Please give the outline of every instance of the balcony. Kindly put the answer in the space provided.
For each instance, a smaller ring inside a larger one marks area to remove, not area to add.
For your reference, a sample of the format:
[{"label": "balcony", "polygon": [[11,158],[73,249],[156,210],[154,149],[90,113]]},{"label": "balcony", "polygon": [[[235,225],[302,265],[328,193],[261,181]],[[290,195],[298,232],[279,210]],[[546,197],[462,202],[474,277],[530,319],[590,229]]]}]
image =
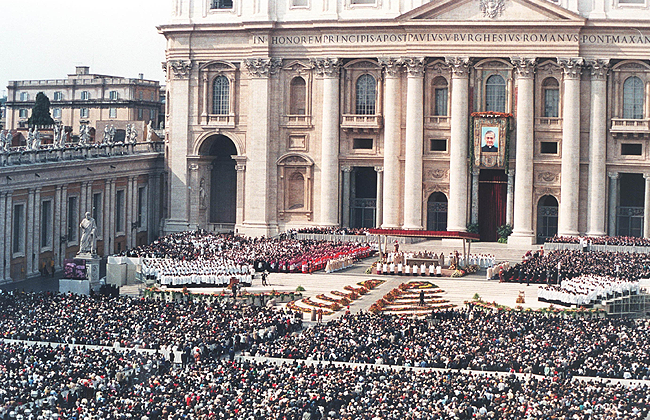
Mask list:
[{"label": "balcony", "polygon": [[347,131],[360,132],[378,132],[382,127],[382,115],[372,115],[350,114],[343,114],[342,117],[341,128]]},{"label": "balcony", "polygon": [[426,116],[424,122],[425,128],[430,129],[450,129],[450,116]]},{"label": "balcony", "polygon": [[207,115],[201,115],[201,125],[206,126],[220,128],[235,128],[236,122],[235,114],[211,114]]},{"label": "balcony", "polygon": [[297,115],[282,115],[282,121],[281,126],[287,128],[312,128],[312,119],[311,115],[302,115],[295,114]]},{"label": "balcony", "polygon": [[612,122],[611,131],[613,135],[617,135],[640,136],[648,136],[650,133],[650,119],[630,119],[612,118]]},{"label": "balcony", "polygon": [[558,131],[558,132],[562,130],[562,118],[558,117],[535,117],[535,129],[538,131]]}]

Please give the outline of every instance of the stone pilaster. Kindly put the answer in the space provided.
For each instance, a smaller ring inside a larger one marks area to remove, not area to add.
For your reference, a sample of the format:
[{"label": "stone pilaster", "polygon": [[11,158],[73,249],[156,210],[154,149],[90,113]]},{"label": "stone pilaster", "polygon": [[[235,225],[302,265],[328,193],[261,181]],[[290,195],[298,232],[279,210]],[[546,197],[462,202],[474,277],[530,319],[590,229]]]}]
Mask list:
[{"label": "stone pilaster", "polygon": [[384,168],[379,166],[375,166],[374,168],[377,174],[377,189],[376,212],[376,221],[375,225],[378,229],[382,226],[383,220],[383,194],[384,172]]},{"label": "stone pilaster", "polygon": [[5,237],[8,238],[7,243],[4,250],[4,281],[11,281],[11,265],[12,249],[13,227],[12,220],[13,208],[13,204],[12,193],[8,192],[6,195],[5,206]]},{"label": "stone pilaster", "polygon": [[3,191],[0,195],[0,258],[2,258],[2,262],[0,264],[0,283],[4,283],[5,277],[4,265],[5,263],[5,248],[8,246],[7,241],[10,245],[10,237],[6,235],[5,229],[6,227],[6,206],[7,194]]},{"label": "stone pilaster", "polygon": [[236,225],[239,226],[243,225],[245,202],[244,190],[246,179],[246,166],[247,158],[243,156],[238,156],[240,157],[235,157],[236,163],[235,167],[236,171],[237,184],[236,211]]},{"label": "stone pilaster", "polygon": [[533,244],[535,237],[532,224],[533,194],[533,169],[534,147],[534,83],[535,59],[514,57],[510,59],[515,67],[517,78],[516,141],[516,175],[514,189],[514,203],[513,232],[508,241],[508,245],[519,246],[529,246]]},{"label": "stone pilaster", "polygon": [[[383,66],[385,75],[385,82],[384,119],[384,127],[383,190],[383,197],[396,197],[400,190],[400,164],[399,160],[400,150],[400,106],[399,83],[400,71],[403,63],[401,59],[391,57],[379,58],[379,63]],[[399,220],[399,200],[395,199],[383,200],[383,215],[381,227],[387,229],[395,229],[400,227]],[[378,212],[380,207],[378,202]]]},{"label": "stone pilaster", "polygon": [[348,166],[340,168],[343,172],[342,213],[342,226],[349,227],[350,223],[350,209],[351,187],[351,176],[352,168]]},{"label": "stone pilaster", "polygon": [[34,245],[33,241],[35,220],[34,222],[34,209],[35,211],[34,201],[35,189],[29,189],[27,205],[24,212],[26,224],[26,233],[25,262],[26,260],[25,269],[26,278],[30,276],[32,270],[34,257]]},{"label": "stone pilaster", "polygon": [[321,166],[320,211],[319,224],[327,226],[338,226],[339,192],[338,194],[339,182],[338,178],[339,172],[339,144],[340,122],[339,98],[340,94],[339,80],[341,61],[337,58],[320,58],[311,60],[311,64],[322,79],[323,91],[321,146]]},{"label": "stone pilaster", "polygon": [[133,177],[129,177],[127,181],[127,187],[125,201],[125,212],[126,220],[124,229],[125,233],[125,249],[131,248],[132,236],[135,231],[133,228],[133,210],[132,212],[133,204]]},{"label": "stone pilaster", "polygon": [[468,104],[469,90],[469,73],[470,61],[468,57],[445,57],[446,62],[450,65],[452,71],[451,94],[451,124],[449,189],[450,193],[449,202],[447,231],[466,231],[467,218],[468,184],[468,140],[469,108]]},{"label": "stone pilaster", "polygon": [[644,200],[644,222],[643,227],[644,225],[643,232],[644,238],[650,238],[650,174],[644,174],[645,183]]},{"label": "stone pilaster", "polygon": [[512,169],[508,173],[507,196],[506,219],[506,223],[512,226],[514,222],[513,223],[514,203],[514,192],[515,174],[516,170]]},{"label": "stone pilaster", "polygon": [[62,213],[61,215],[62,186],[57,184],[55,191],[55,197],[53,205],[54,217],[54,222],[52,227],[53,233],[53,260],[56,268],[60,267],[58,259],[60,254],[61,244],[61,229],[60,231]]},{"label": "stone pilaster", "polygon": [[472,170],[471,195],[471,223],[475,224],[478,223],[478,217],[479,185],[479,181],[480,169],[474,167]]},{"label": "stone pilaster", "polygon": [[281,65],[281,58],[255,58],[253,59],[246,59],[244,63],[249,74],[249,119],[246,152],[250,165],[257,169],[246,173],[244,221],[241,229],[248,235],[255,236],[269,235],[270,196],[269,196],[271,164],[270,149],[270,135],[271,103],[272,99],[270,78],[274,77]]},{"label": "stone pilaster", "polygon": [[609,59],[592,59],[587,61],[591,76],[591,90],[589,156],[588,203],[587,236],[602,236],[606,235],[605,224],[606,209],[603,205],[606,198],[606,151],[607,129],[607,78]]},{"label": "stone pilaster", "polygon": [[562,137],[561,189],[561,195],[558,225],[558,234],[562,236],[575,236],[579,234],[578,230],[580,155],[580,86],[583,58],[558,58],[558,62],[563,69],[564,73],[563,85],[564,89],[564,99],[562,117],[563,130]]},{"label": "stone pilaster", "polygon": [[405,58],[404,62],[408,71],[407,86],[406,127],[405,152],[404,216],[404,229],[422,229],[422,168],[423,146],[423,103],[424,57]]},{"label": "stone pilaster", "polygon": [[33,216],[34,220],[33,243],[33,251],[34,257],[32,262],[31,273],[36,275],[39,271],[41,243],[41,228],[42,224],[41,215],[41,187],[35,189],[34,202],[34,211]]},{"label": "stone pilaster", "polygon": [[609,222],[608,220],[609,229],[608,236],[616,236],[617,203],[618,201],[618,183],[619,173],[608,172],[609,182],[609,197],[608,206]]}]

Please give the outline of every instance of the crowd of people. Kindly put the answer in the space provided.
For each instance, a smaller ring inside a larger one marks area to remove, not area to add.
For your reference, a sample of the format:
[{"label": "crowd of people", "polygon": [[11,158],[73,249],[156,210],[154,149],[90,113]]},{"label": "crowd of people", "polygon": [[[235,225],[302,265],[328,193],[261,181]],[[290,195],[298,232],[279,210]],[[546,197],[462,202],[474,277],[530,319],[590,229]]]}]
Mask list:
[{"label": "crowd of people", "polygon": [[114,297],[43,293],[5,293],[0,294],[0,338],[75,344],[87,344],[113,346],[117,343],[122,347],[156,349],[182,348],[201,349],[201,353],[216,356],[257,346],[258,344],[301,329],[303,321],[292,312],[275,311],[271,308],[245,307],[224,300],[214,304],[196,301],[173,302],[125,297]]},{"label": "crowd of people", "polygon": [[257,352],[250,355],[295,359],[300,359],[456,369],[469,369],[487,371],[518,372],[567,377],[581,375],[614,378],[650,379],[650,337],[646,332],[650,322],[624,319],[566,319],[560,317],[513,312],[449,311],[447,316],[432,323],[425,319],[366,314],[346,315],[336,320],[307,329],[296,335],[282,337],[259,345]]},{"label": "crowd of people", "polygon": [[556,235],[551,238],[547,239],[546,242],[551,243],[557,243],[578,244],[586,242],[587,244],[596,245],[630,246],[650,246],[650,239],[641,237],[627,236],[602,236],[596,237],[560,236]]},{"label": "crowd of people", "polygon": [[509,420],[538,418],[605,419],[643,419],[650,408],[650,390],[645,386],[625,386],[599,382],[525,376],[427,370],[398,370],[377,366],[355,367],[326,364],[273,364],[249,360],[212,360],[188,366],[169,365],[154,355],[122,354],[106,351],[34,348],[0,345],[1,381],[0,420],[74,419],[158,420],[169,419],[307,420],[380,420],[505,419]]},{"label": "crowd of people", "polygon": [[615,252],[602,252],[598,251],[584,252],[577,250],[555,250],[544,254],[538,253],[511,267],[503,273],[503,280],[507,282],[532,283],[542,284],[557,283],[564,279],[569,279],[586,274],[611,277],[630,282],[635,282],[643,278],[650,278],[650,255],[646,254]]},{"label": "crowd of people", "polygon": [[309,272],[324,269],[329,260],[344,258],[365,258],[375,251],[368,244],[347,242],[339,243],[324,241],[292,239],[292,235],[284,235],[280,238],[250,238],[225,234],[218,234],[199,230],[173,234],[160,238],[148,245],[141,246],[125,251],[120,255],[135,258],[142,258],[144,274],[162,283],[171,285],[204,284],[225,285],[234,277],[239,278],[242,283],[250,282],[254,271],[283,272]]},{"label": "crowd of people", "polygon": [[542,301],[567,305],[589,306],[599,301],[616,296],[636,294],[640,291],[640,286],[638,281],[632,282],[606,276],[592,275],[583,275],[569,279],[562,280],[559,285],[541,285],[538,289],[538,299]]},{"label": "crowd of people", "polygon": [[339,227],[335,226],[331,227],[325,227],[314,226],[310,227],[304,227],[296,230],[297,233],[317,234],[332,235],[366,235],[368,231],[364,228],[359,228]]}]

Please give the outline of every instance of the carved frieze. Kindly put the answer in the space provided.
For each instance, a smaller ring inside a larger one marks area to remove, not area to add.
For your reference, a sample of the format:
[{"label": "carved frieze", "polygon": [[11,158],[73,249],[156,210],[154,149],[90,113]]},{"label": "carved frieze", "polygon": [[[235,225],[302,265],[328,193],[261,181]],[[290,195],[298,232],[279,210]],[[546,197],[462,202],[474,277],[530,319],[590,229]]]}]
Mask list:
[{"label": "carved frieze", "polygon": [[557,182],[559,178],[559,174],[552,172],[546,171],[538,174],[538,181],[542,182],[549,183]]},{"label": "carved frieze", "polygon": [[436,180],[445,179],[448,177],[448,173],[449,171],[444,169],[436,168],[437,169],[432,169],[426,172],[426,178],[430,180]]},{"label": "carved frieze", "polygon": [[492,19],[494,19],[502,14],[505,6],[505,0],[480,0],[480,9],[483,13],[483,16]]},{"label": "carved frieze", "polygon": [[174,78],[180,79],[184,79],[189,77],[190,72],[192,68],[192,62],[189,60],[169,60],[169,67],[171,68]]}]

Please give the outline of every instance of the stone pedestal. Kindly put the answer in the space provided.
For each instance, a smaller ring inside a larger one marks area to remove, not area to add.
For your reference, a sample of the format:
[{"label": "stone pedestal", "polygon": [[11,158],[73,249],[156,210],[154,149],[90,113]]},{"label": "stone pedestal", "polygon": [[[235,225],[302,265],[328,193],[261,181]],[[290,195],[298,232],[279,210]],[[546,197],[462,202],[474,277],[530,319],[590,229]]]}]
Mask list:
[{"label": "stone pedestal", "polygon": [[59,292],[62,293],[89,294],[91,289],[98,292],[100,285],[99,280],[100,258],[95,254],[83,253],[76,255],[75,259],[85,261],[86,273],[86,279],[59,279]]}]

